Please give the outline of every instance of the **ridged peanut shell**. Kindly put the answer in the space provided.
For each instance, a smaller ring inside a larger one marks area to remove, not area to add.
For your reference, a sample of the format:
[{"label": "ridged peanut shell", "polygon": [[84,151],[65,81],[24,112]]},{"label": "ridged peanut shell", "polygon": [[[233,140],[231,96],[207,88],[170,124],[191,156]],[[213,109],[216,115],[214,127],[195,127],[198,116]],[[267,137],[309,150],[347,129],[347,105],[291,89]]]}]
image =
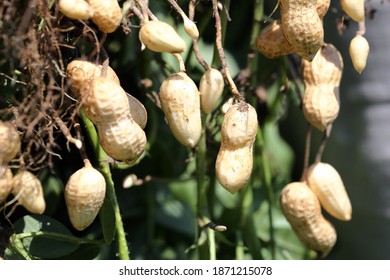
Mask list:
[{"label": "ridged peanut shell", "polygon": [[177,140],[183,145],[192,148],[196,146],[200,138],[202,129],[201,125],[200,96],[197,86],[189,76],[181,71],[170,76],[164,80],[160,88],[159,94],[161,106],[171,131]]},{"label": "ridged peanut shell", "polygon": [[93,168],[90,164],[86,164],[86,166],[78,170],[70,176],[65,188],[65,199],[67,210],[71,223],[75,229],[81,231],[88,227],[95,219],[103,203],[106,190],[106,184],[103,175],[97,170]]},{"label": "ridged peanut shell", "polygon": [[321,131],[323,131],[331,124],[332,124],[337,117],[339,113],[339,109],[340,107],[338,97],[338,88],[330,85],[323,84],[316,86],[307,86],[305,89],[305,94],[303,100],[303,112],[306,120],[310,123],[315,127]]},{"label": "ridged peanut shell", "polygon": [[[285,37],[282,30],[281,20],[275,20],[270,24],[263,28],[260,33],[256,40],[256,46],[257,50],[267,57],[270,58],[274,58],[289,54],[293,52],[293,48]],[[322,20],[328,10],[330,4],[330,0],[318,0],[316,5],[317,13]]]},{"label": "ridged peanut shell", "polygon": [[59,0],[58,5],[59,10],[67,17],[72,19],[79,20],[87,20],[93,16],[93,10],[87,1],[83,0]]},{"label": "ridged peanut shell", "polygon": [[282,30],[287,40],[291,45],[295,53],[307,60],[311,61],[324,42],[324,32],[322,22],[317,12],[316,7],[317,0],[279,0],[281,8],[281,12]]},{"label": "ridged peanut shell", "polygon": [[132,162],[138,159],[143,153],[146,147],[147,139],[145,133],[137,123],[129,116],[128,118],[124,118],[112,123],[97,125],[99,141],[102,147],[107,154],[114,159],[120,161]]},{"label": "ridged peanut shell", "polygon": [[91,19],[98,27],[102,31],[106,33],[111,33],[115,31],[120,25],[122,17],[121,10],[117,0],[88,0],[90,5],[94,12],[94,14]]},{"label": "ridged peanut shell", "polygon": [[202,111],[206,114],[210,113],[215,107],[223,92],[224,88],[224,79],[220,71],[214,68],[210,67],[203,75],[200,81],[199,87],[201,106]]},{"label": "ridged peanut shell", "polygon": [[357,34],[351,41],[350,43],[349,50],[353,65],[356,71],[360,74],[365,69],[369,52],[370,49],[369,44],[365,37],[359,34]]},{"label": "ridged peanut shell", "polygon": [[364,0],[340,0],[342,9],[348,16],[354,20],[354,21],[359,22],[363,21],[365,18],[365,13]]},{"label": "ridged peanut shell", "polygon": [[270,58],[274,58],[289,54],[293,52],[292,47],[285,37],[282,31],[282,26],[280,20],[276,20],[268,25],[263,29],[259,35],[256,40],[256,46],[257,50],[267,57]]},{"label": "ridged peanut shell", "polygon": [[235,193],[246,185],[250,178],[252,172],[253,164],[253,158],[252,145],[247,145],[241,148],[229,149],[222,143],[217,156],[215,167],[217,181],[223,186],[224,190],[225,189],[231,193]]},{"label": "ridged peanut shell", "polygon": [[120,85],[106,77],[98,77],[91,80],[80,92],[82,106],[88,118],[95,124],[101,124],[114,122],[122,118],[127,117],[130,113],[130,108],[128,95]]},{"label": "ridged peanut shell", "polygon": [[9,122],[5,121],[6,122],[0,121],[0,164],[6,164],[10,161],[16,157],[21,148],[21,140],[18,132],[16,128]]},{"label": "ridged peanut shell", "polygon": [[36,214],[41,214],[45,211],[46,205],[43,193],[43,189],[41,183],[37,177],[32,173],[25,170],[21,170],[15,175],[13,179],[12,194],[16,197],[18,197],[18,202],[25,208],[30,212]]},{"label": "ridged peanut shell", "polygon": [[166,23],[165,22],[152,20],[145,23],[142,26],[139,33],[139,38],[142,43],[149,49],[156,52],[179,53],[184,52],[186,48],[186,44],[184,40],[180,37],[173,27]]},{"label": "ridged peanut shell", "polygon": [[337,238],[336,232],[332,224],[322,216],[319,200],[309,187],[304,182],[294,182],[285,186],[282,190],[280,196],[280,201],[281,209],[284,215],[299,239],[304,245],[313,250],[318,252],[322,257],[326,256],[332,249],[336,242]]},{"label": "ridged peanut shell", "polygon": [[188,36],[189,35],[192,39],[197,40],[199,37],[199,31],[195,23],[186,16],[184,15],[181,17],[183,17],[184,29]]},{"label": "ridged peanut shell", "polygon": [[338,87],[341,81],[343,69],[343,60],[341,55],[334,45],[330,44],[324,44],[311,62],[306,60],[302,60],[302,72],[303,78],[305,85],[315,85],[326,84],[333,85]]},{"label": "ridged peanut shell", "polygon": [[346,221],[350,220],[352,215],[352,206],[343,182],[337,170],[330,164],[319,162],[310,166],[307,172],[307,181],[308,185],[318,198],[323,208],[334,217],[341,220]]},{"label": "ridged peanut shell", "polygon": [[256,110],[249,104],[245,102],[240,102],[231,106],[225,115],[222,123],[221,132],[221,141],[227,148],[232,149],[236,147],[242,147],[246,145],[250,145],[254,142],[256,135],[258,127],[258,122]]},{"label": "ridged peanut shell", "polygon": [[13,175],[10,169],[11,168],[2,168],[4,169],[0,169],[0,202],[4,201],[8,196],[11,192],[13,185]]},{"label": "ridged peanut shell", "polygon": [[[87,61],[79,59],[74,59],[67,65],[66,72],[67,77],[69,81],[70,88],[74,96],[77,98],[79,97],[79,92],[83,86],[93,78],[100,77],[102,69],[102,65]],[[107,78],[115,83],[120,84],[119,79],[114,70],[108,65],[107,72]]]}]

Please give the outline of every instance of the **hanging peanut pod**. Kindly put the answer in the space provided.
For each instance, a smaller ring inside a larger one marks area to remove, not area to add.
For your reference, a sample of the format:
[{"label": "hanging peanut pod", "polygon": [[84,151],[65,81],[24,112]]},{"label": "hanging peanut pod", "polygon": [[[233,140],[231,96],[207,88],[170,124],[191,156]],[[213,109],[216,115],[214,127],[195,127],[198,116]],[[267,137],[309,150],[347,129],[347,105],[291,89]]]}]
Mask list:
[{"label": "hanging peanut pod", "polygon": [[90,19],[93,15],[93,10],[92,8],[87,1],[83,0],[59,0],[58,5],[59,10],[67,17],[71,19],[80,20],[86,20]]},{"label": "hanging peanut pod", "polygon": [[6,122],[0,121],[0,165],[5,165],[9,162],[16,157],[16,155],[20,152],[21,146],[21,140],[19,134],[17,130],[10,122]]},{"label": "hanging peanut pod", "polygon": [[[79,92],[84,85],[88,82],[94,78],[101,77],[102,65],[79,59],[74,59],[67,65],[66,72],[67,77],[69,81],[70,88],[74,96],[77,98],[79,97]],[[107,68],[107,73],[106,77],[110,80],[118,84],[119,86],[120,82],[119,79],[114,70],[109,66]]]},{"label": "hanging peanut pod", "polygon": [[369,52],[370,49],[369,44],[365,37],[359,34],[357,34],[351,41],[350,43],[349,50],[353,65],[356,71],[360,74],[361,74],[364,69],[365,69]]},{"label": "hanging peanut pod", "polygon": [[293,48],[294,52],[306,60],[311,61],[324,42],[324,32],[322,22],[317,12],[316,6],[317,0],[279,0],[281,8],[281,14],[282,30],[284,35]]},{"label": "hanging peanut pod", "polygon": [[253,144],[255,140],[258,126],[257,114],[255,109],[252,106],[245,102],[242,101],[231,106],[225,115],[222,123],[221,136],[221,145],[217,157],[215,167],[216,173],[216,177],[220,184],[227,190],[233,194],[245,186],[249,179],[253,168]]},{"label": "hanging peanut pod", "polygon": [[200,81],[199,87],[201,106],[202,111],[206,114],[210,113],[216,106],[223,92],[224,88],[224,79],[220,71],[214,68],[209,67],[203,75]]},{"label": "hanging peanut pod", "polygon": [[106,183],[102,174],[97,170],[93,168],[89,161],[86,161],[85,166],[71,175],[65,187],[65,199],[67,210],[71,223],[75,229],[81,231],[90,226],[95,219],[103,203],[106,190]]},{"label": "hanging peanut pod", "polygon": [[146,134],[138,124],[130,117],[126,118],[122,118],[114,122],[97,125],[98,134],[100,143],[105,152],[111,157],[116,160],[125,161],[130,163],[138,159],[142,155],[145,150],[147,141]]},{"label": "hanging peanut pod", "polygon": [[186,44],[184,40],[180,37],[173,27],[166,23],[161,21],[152,20],[145,23],[142,26],[139,33],[139,38],[142,43],[149,49],[156,52],[179,53],[184,52],[186,48]]},{"label": "hanging peanut pod", "polygon": [[365,0],[340,0],[342,9],[347,15],[355,21],[358,22],[364,21],[365,17],[365,9],[364,4]]},{"label": "hanging peanut pod", "polygon": [[111,33],[115,31],[120,25],[122,18],[121,9],[119,5],[117,0],[88,0],[88,1],[94,12],[93,16],[91,18],[92,22],[96,24],[100,30],[106,33]]},{"label": "hanging peanut pod", "polygon": [[308,185],[317,196],[323,208],[334,217],[341,220],[346,221],[351,220],[352,210],[351,203],[342,180],[339,174],[335,168],[329,164],[320,162],[310,166],[307,172],[307,181]]},{"label": "hanging peanut pod", "polygon": [[280,198],[281,209],[284,215],[299,239],[305,246],[319,253],[320,257],[324,257],[331,251],[335,244],[337,239],[337,234],[332,224],[324,218],[321,212],[321,207],[318,199],[316,196],[304,182],[294,182],[285,186],[281,191]]},{"label": "hanging peanut pod", "polygon": [[195,23],[191,20],[184,14],[182,16],[184,25],[184,29],[185,31],[192,39],[197,40],[199,37],[199,31]]},{"label": "hanging peanut pod", "polygon": [[202,129],[201,125],[200,96],[197,86],[187,74],[183,72],[179,72],[172,75],[165,79],[160,88],[159,97],[160,97],[161,107],[167,120],[169,126],[176,139],[183,145],[192,148],[196,146],[200,138]]},{"label": "hanging peanut pod", "polygon": [[12,194],[19,199],[18,200],[19,204],[26,208],[30,212],[36,214],[41,214],[45,211],[46,205],[43,193],[43,189],[41,183],[37,177],[32,173],[26,170],[20,170],[14,177],[12,181]]},{"label": "hanging peanut pod", "polygon": [[0,169],[0,202],[4,201],[8,196],[11,192],[13,184],[12,179],[13,181],[13,175],[10,169],[11,168],[3,168],[5,169]]},{"label": "hanging peanut pod", "polygon": [[119,119],[126,117],[130,114],[130,108],[128,96],[121,86],[105,77],[97,77],[92,80],[80,91],[80,95],[83,108],[88,118],[95,124],[112,123]]},{"label": "hanging peanut pod", "polygon": [[302,108],[305,117],[308,122],[321,131],[323,131],[331,124],[332,124],[337,117],[339,113],[340,108],[338,96],[338,88],[324,84],[316,86],[307,86],[305,90],[305,94],[303,100]]}]

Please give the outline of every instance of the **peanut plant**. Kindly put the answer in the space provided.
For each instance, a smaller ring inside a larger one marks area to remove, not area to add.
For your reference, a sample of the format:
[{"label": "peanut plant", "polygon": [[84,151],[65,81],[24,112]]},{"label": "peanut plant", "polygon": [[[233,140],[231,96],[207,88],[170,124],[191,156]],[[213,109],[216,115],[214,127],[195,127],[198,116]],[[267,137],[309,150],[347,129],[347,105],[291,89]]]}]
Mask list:
[{"label": "peanut plant", "polygon": [[[279,0],[269,4],[262,0],[239,1],[111,0],[4,0],[0,5],[0,236],[0,257],[6,259],[309,259],[326,257],[337,241],[337,230],[322,214],[321,203],[337,198],[316,198],[321,187],[325,192],[333,187],[331,194],[342,192],[346,209],[339,210],[345,222],[351,218],[352,208],[340,177],[332,181],[333,186],[316,186],[308,176],[312,129],[324,135],[315,155],[315,164],[319,165],[339,109],[338,89],[343,71],[342,59],[333,44],[324,41],[324,33],[338,30],[324,31],[323,25],[330,1]],[[304,154],[297,154],[285,139],[280,125],[288,116],[291,106],[302,108],[302,119],[295,125],[307,127]],[[357,71],[363,71],[368,51],[359,60]],[[297,161],[303,162],[303,171],[297,175],[293,171]],[[339,18],[352,19],[339,7],[335,9]],[[359,36],[364,36],[364,19],[359,22]],[[26,183],[21,180],[27,173],[30,181]]]}]

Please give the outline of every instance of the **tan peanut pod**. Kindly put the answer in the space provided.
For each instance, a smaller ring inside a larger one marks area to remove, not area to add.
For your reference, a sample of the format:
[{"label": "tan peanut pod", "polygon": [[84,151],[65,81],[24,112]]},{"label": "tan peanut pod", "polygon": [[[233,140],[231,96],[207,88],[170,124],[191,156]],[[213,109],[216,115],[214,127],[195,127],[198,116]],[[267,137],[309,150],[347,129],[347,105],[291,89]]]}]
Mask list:
[{"label": "tan peanut pod", "polygon": [[368,56],[370,50],[368,41],[361,35],[357,34],[351,41],[350,43],[349,50],[353,65],[356,71],[360,74],[365,69]]},{"label": "tan peanut pod", "polygon": [[93,15],[93,10],[90,6],[88,2],[84,0],[59,0],[58,5],[60,11],[67,17],[72,19],[81,20],[86,20],[90,19]]},{"label": "tan peanut pod", "polygon": [[358,22],[364,21],[365,17],[365,13],[364,0],[340,0],[342,9],[347,15],[355,21]]},{"label": "tan peanut pod", "polygon": [[123,118],[115,122],[97,125],[99,141],[102,147],[107,154],[114,159],[120,161],[132,162],[138,159],[143,153],[146,147],[147,140],[145,133],[137,123],[129,116],[128,118]]},{"label": "tan peanut pod", "polygon": [[308,186],[302,182],[294,182],[285,186],[281,191],[280,198],[281,209],[284,215],[299,239],[305,246],[319,253],[320,257],[324,257],[331,251],[335,244],[337,239],[337,234],[332,224],[324,218],[321,212],[321,207],[318,199]]},{"label": "tan peanut pod", "polygon": [[303,112],[305,117],[308,122],[321,131],[323,131],[331,124],[332,124],[337,117],[339,113],[339,109],[340,107],[338,97],[338,88],[331,85],[323,84],[315,86],[307,86],[305,89],[305,94],[303,100]]},{"label": "tan peanut pod", "polygon": [[231,193],[235,193],[246,185],[250,178],[252,172],[253,166],[253,151],[252,145],[247,145],[241,148],[229,149],[222,143],[217,156],[216,163],[216,177],[218,181],[225,189]]},{"label": "tan peanut pod", "polygon": [[289,54],[293,52],[292,47],[285,37],[282,31],[282,26],[280,20],[276,20],[265,27],[257,38],[256,41],[256,46],[257,50],[267,57],[270,58],[274,58]]},{"label": "tan peanut pod", "polygon": [[130,108],[128,96],[121,86],[106,77],[98,77],[93,79],[83,87],[80,91],[82,106],[88,118],[96,125],[106,123],[110,123],[122,118],[127,117],[130,113]]},{"label": "tan peanut pod", "polygon": [[317,12],[316,6],[317,0],[279,0],[281,8],[281,13],[282,31],[288,41],[291,45],[295,53],[307,60],[311,61],[324,42],[324,32],[322,22]]},{"label": "tan peanut pod", "polygon": [[324,44],[320,50],[311,62],[306,60],[302,60],[302,72],[303,78],[305,85],[314,85],[327,84],[332,85],[338,87],[341,81],[343,69],[343,60],[341,55],[339,51],[331,44]]},{"label": "tan peanut pod", "polygon": [[250,105],[245,102],[240,102],[231,106],[225,115],[222,123],[221,136],[221,145],[217,157],[215,167],[217,180],[226,190],[232,193],[236,192],[245,186],[249,179],[253,168],[253,157],[252,152],[258,126],[257,114],[255,109]]},{"label": "tan peanut pod", "polygon": [[[256,40],[256,46],[257,50],[267,57],[270,58],[274,58],[289,54],[293,52],[293,48],[292,47],[283,34],[282,29],[281,20],[275,20],[270,24],[265,27],[260,33]],[[317,12],[321,20],[322,20],[328,10],[330,4],[330,0],[318,0],[316,6]]]},{"label": "tan peanut pod", "polygon": [[43,189],[40,181],[35,175],[30,172],[26,170],[22,170],[17,173],[12,180],[13,184],[12,189],[12,194],[16,197],[18,197],[18,203],[25,208],[30,212],[36,214],[41,214],[45,211],[46,205],[43,193]]},{"label": "tan peanut pod", "polygon": [[231,106],[225,115],[222,123],[221,132],[221,142],[229,148],[244,147],[242,146],[254,144],[253,143],[255,139],[258,127],[258,122],[256,110],[249,104],[245,102],[241,101]]},{"label": "tan peanut pod", "polygon": [[130,108],[130,112],[131,116],[136,123],[143,129],[146,127],[147,121],[147,112],[143,104],[136,98],[129,94],[127,94],[128,99]]},{"label": "tan peanut pod", "polygon": [[179,53],[184,52],[186,48],[186,44],[184,40],[180,37],[173,27],[166,23],[161,21],[152,20],[145,23],[142,26],[139,33],[139,38],[142,43],[149,49],[156,52]]},{"label": "tan peanut pod", "polygon": [[77,230],[81,231],[88,227],[95,219],[103,203],[106,190],[106,183],[102,174],[91,165],[89,161],[86,161],[85,166],[71,175],[65,187],[65,199],[67,210],[72,226]]},{"label": "tan peanut pod", "polygon": [[122,18],[121,9],[119,5],[117,0],[88,0],[88,1],[94,12],[94,14],[91,19],[98,27],[102,31],[106,33],[111,33],[115,31],[120,25]]},{"label": "tan peanut pod", "polygon": [[343,182],[337,170],[330,164],[320,162],[311,165],[307,172],[307,183],[311,190],[315,193],[324,209],[335,218],[345,221],[350,221],[352,214],[352,206]]},{"label": "tan peanut pod", "polygon": [[6,122],[0,121],[0,165],[5,164],[6,164],[16,157],[16,156],[19,152],[21,148],[21,140],[19,134],[17,130],[10,122]]},{"label": "tan peanut pod", "polygon": [[4,201],[8,196],[11,192],[13,185],[13,175],[10,169],[11,168],[5,168],[0,170],[0,202]]},{"label": "tan peanut pod", "polygon": [[[77,98],[79,97],[79,92],[85,83],[94,78],[101,77],[102,65],[97,64],[87,61],[79,59],[75,59],[67,65],[66,72],[67,77],[69,80],[70,88],[74,96]],[[120,84],[119,79],[115,72],[112,68],[108,66],[107,73],[106,77],[115,83]]]},{"label": "tan peanut pod", "polygon": [[172,74],[172,75],[165,79],[160,88],[159,94],[161,106],[171,131],[177,140],[183,145],[192,148],[196,146],[200,138],[202,129],[201,125],[200,96],[197,86],[187,74],[183,72]]},{"label": "tan peanut pod", "polygon": [[197,40],[199,37],[199,31],[195,23],[191,20],[184,14],[182,16],[184,25],[184,29],[185,31],[192,39]]},{"label": "tan peanut pod", "polygon": [[210,113],[215,107],[223,92],[224,88],[224,79],[220,71],[214,68],[209,67],[203,75],[200,81],[199,87],[201,106],[202,111],[206,114]]}]

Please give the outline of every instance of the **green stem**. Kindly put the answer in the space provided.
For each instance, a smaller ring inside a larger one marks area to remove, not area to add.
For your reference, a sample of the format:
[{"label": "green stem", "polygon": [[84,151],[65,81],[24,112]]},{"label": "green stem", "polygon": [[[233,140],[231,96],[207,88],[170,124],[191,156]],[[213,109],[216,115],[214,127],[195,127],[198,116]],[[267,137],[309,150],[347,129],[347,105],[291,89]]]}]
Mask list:
[{"label": "green stem", "polygon": [[264,178],[264,182],[266,187],[267,193],[268,205],[269,207],[268,212],[268,216],[270,228],[269,227],[270,235],[270,247],[271,255],[274,260],[275,256],[275,242],[273,222],[273,207],[275,199],[272,184],[272,180],[271,171],[265,151],[264,140],[263,136],[262,131],[259,126],[256,139],[257,145],[260,152],[261,161],[261,165],[263,170]]},{"label": "green stem", "polygon": [[115,217],[116,233],[116,239],[119,255],[120,260],[126,260],[130,259],[129,251],[127,244],[126,235],[124,229],[121,215],[120,210],[115,191],[115,187],[112,178],[110,167],[108,161],[109,158],[100,145],[97,133],[94,125],[86,116],[81,110],[80,114],[84,124],[88,137],[93,148],[96,156],[99,163],[99,169],[106,181],[106,195],[107,199],[111,202],[114,212]]},{"label": "green stem", "polygon": [[48,239],[58,240],[59,241],[63,241],[76,244],[100,244],[100,245],[104,244],[104,241],[98,241],[85,238],[79,238],[71,235],[58,233],[54,232],[36,231],[38,232],[22,233],[16,234],[17,238],[21,240],[25,238],[36,237],[42,236]]}]

